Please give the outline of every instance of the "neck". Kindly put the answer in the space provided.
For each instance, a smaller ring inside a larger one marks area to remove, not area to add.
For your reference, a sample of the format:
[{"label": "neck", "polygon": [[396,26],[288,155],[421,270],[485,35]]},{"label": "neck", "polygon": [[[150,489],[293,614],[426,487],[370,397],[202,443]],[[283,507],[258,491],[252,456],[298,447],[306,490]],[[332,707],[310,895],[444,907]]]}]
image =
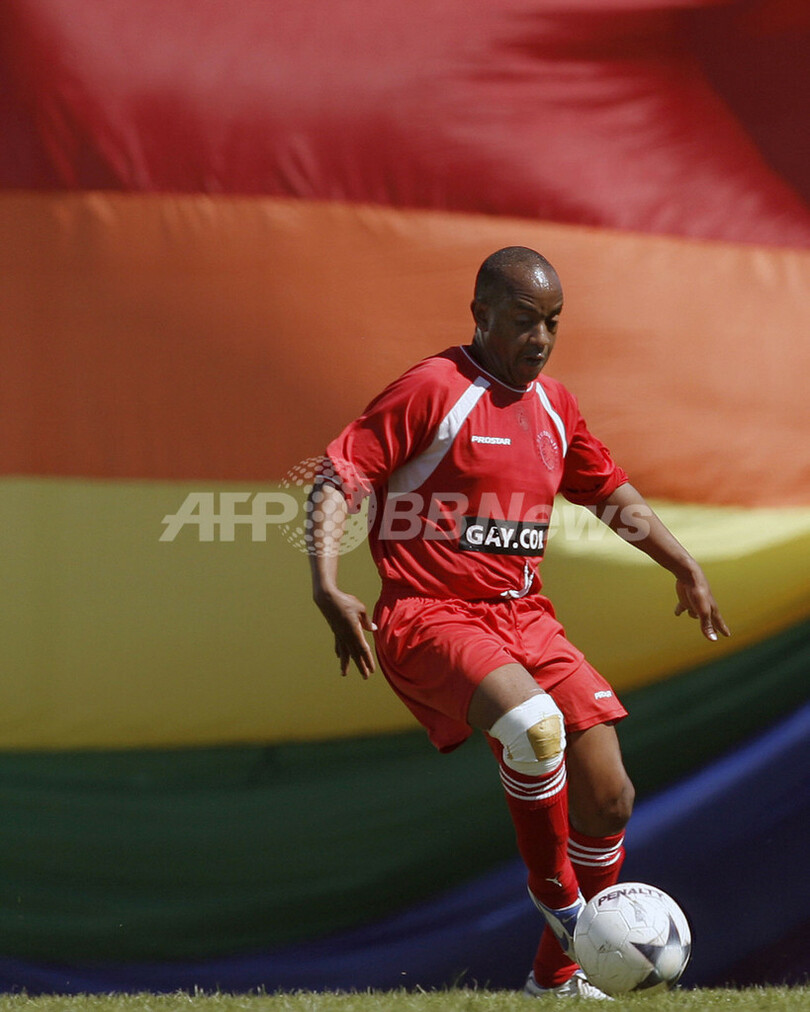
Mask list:
[{"label": "neck", "polygon": [[532,386],[532,382],[524,385],[517,384],[508,377],[503,374],[498,367],[491,362],[482,346],[474,340],[466,349],[478,366],[499,382],[511,390],[518,391],[524,391],[529,390]]},{"label": "neck", "polygon": [[489,373],[503,382],[507,382],[505,377],[502,376],[496,366],[491,362],[480,337],[480,332],[476,330],[473,340],[468,350],[477,363]]}]

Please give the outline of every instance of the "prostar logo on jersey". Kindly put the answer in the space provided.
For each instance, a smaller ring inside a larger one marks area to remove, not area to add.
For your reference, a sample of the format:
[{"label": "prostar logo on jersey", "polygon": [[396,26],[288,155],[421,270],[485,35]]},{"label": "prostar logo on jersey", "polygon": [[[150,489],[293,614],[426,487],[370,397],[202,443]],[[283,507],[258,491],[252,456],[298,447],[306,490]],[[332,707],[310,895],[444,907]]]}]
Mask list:
[{"label": "prostar logo on jersey", "polygon": [[476,517],[464,516],[458,545],[460,550],[502,555],[531,556],[543,555],[548,524],[534,522],[497,519],[490,517]]},{"label": "prostar logo on jersey", "polygon": [[471,442],[490,445],[497,445],[510,446],[512,441],[510,437],[502,437],[483,435],[474,435],[471,436]]}]

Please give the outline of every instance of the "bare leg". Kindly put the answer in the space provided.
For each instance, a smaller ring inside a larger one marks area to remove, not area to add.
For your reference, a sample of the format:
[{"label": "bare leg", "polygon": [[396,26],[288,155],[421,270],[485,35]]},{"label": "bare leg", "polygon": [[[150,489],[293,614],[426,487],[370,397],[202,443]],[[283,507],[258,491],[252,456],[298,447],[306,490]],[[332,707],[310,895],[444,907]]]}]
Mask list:
[{"label": "bare leg", "polygon": [[568,737],[567,761],[569,793],[569,815],[573,827],[583,834],[595,837],[606,836],[620,832],[628,822],[632,811],[634,790],[623,764],[617,735],[614,726],[600,724],[583,731],[571,733]]},{"label": "bare leg", "polygon": [[[598,837],[620,832],[630,818],[634,799],[634,789],[624,767],[615,728],[611,725],[599,724],[586,730],[569,733],[566,755],[568,774],[570,819],[574,828],[587,835]],[[516,663],[502,666],[489,673],[473,694],[468,712],[470,725],[487,730],[504,714],[532,696],[543,692],[526,669]]]}]

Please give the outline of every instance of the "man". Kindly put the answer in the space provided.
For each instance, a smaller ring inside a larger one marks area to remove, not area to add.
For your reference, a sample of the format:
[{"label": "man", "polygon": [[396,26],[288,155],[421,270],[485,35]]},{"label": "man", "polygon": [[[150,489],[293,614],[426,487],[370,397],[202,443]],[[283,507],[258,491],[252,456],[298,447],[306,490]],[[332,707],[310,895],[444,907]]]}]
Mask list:
[{"label": "man", "polygon": [[[364,631],[373,631],[379,662],[390,684],[443,752],[459,746],[477,727],[484,731],[496,758],[521,854],[527,866],[530,896],[547,921],[524,993],[606,997],[586,980],[572,958],[572,929],[587,897],[617,880],[623,857],[623,833],[634,799],[613,725],[627,714],[610,687],[566,638],[541,587],[538,571],[555,494],[594,508],[598,516],[676,577],[676,611],[697,618],[707,639],[729,634],[701,568],[656,516],[603,445],[588,430],[572,395],[558,382],[540,375],[555,344],[563,297],[560,281],[549,261],[531,249],[510,246],[490,255],[479,269],[471,308],[476,328],[471,346],[451,348],[416,365],[382,392],[326,449],[329,464],[310,498],[308,531],[314,598],[333,631],[342,675],[353,661],[365,679],[375,666]],[[369,544],[383,582],[372,623],[362,602],[338,587],[338,553],[345,517],[370,494],[376,499]]]}]

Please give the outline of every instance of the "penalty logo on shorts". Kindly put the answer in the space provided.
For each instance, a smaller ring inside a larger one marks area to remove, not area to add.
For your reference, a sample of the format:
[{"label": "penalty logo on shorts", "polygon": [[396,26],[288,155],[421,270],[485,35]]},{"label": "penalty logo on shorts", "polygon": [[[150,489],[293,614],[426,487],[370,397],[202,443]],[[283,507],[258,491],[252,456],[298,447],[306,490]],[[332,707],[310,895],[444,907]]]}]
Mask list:
[{"label": "penalty logo on shorts", "polygon": [[548,524],[542,523],[505,520],[488,517],[463,517],[459,546],[461,550],[503,555],[532,556],[543,555]]}]

